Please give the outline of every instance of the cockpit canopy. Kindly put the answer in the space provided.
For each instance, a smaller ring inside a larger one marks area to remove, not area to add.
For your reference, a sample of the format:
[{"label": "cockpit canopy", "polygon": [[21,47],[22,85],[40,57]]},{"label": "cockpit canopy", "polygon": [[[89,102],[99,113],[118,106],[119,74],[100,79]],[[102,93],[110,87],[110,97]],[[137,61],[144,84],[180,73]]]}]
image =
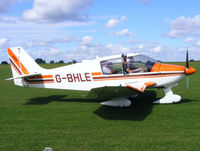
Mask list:
[{"label": "cockpit canopy", "polygon": [[139,54],[139,55],[128,56],[122,55],[122,57],[111,59],[104,60],[100,62],[102,71],[102,73],[106,75],[107,74],[127,74],[143,72],[150,72],[154,64],[158,62],[157,61],[151,58],[144,55]]}]

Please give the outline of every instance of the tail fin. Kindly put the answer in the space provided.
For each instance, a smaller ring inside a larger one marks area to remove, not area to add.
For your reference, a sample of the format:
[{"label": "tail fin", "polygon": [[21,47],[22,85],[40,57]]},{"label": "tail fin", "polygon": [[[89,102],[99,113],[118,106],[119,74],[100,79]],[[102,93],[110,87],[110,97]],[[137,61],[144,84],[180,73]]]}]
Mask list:
[{"label": "tail fin", "polygon": [[[41,73],[44,69],[39,66],[25,51],[23,48],[19,47],[14,47],[12,48],[8,48],[8,52],[10,61],[11,68],[12,70],[13,78],[15,78],[24,75],[32,74],[37,73]],[[14,83],[17,85],[24,86],[24,83],[22,78],[16,78],[18,79],[14,79]]]}]

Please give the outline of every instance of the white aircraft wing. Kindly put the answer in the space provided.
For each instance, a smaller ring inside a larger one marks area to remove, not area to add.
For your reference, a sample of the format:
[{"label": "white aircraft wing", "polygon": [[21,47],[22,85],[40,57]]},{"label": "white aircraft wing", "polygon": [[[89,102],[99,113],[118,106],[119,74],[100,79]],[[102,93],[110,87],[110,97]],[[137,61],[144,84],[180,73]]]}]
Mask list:
[{"label": "white aircraft wing", "polygon": [[143,93],[147,87],[155,85],[156,83],[152,81],[137,81],[135,82],[128,83],[124,84],[127,85],[125,86],[132,89],[138,92],[139,92]]},{"label": "white aircraft wing", "polygon": [[101,99],[106,99],[120,97],[132,96],[137,94],[139,92],[134,91],[131,89],[130,88],[117,86],[118,87],[111,86],[113,87],[109,86],[109,87],[107,86],[105,87],[94,88],[88,93],[88,97],[92,97],[93,99],[93,97]]},{"label": "white aircraft wing", "polygon": [[115,98],[120,97],[133,96],[139,93],[143,93],[146,88],[148,87],[156,84],[155,82],[149,81],[147,82],[146,80],[145,82],[139,81],[140,82],[127,83],[123,85],[125,86],[116,86],[110,87],[112,86],[105,87],[95,88],[90,91],[88,95],[88,97],[92,97],[105,98]]}]

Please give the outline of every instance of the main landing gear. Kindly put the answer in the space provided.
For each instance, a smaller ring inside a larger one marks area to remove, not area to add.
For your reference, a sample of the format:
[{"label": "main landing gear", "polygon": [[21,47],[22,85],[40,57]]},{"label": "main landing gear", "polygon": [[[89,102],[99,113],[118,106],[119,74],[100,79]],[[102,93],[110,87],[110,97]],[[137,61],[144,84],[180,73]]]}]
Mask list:
[{"label": "main landing gear", "polygon": [[176,103],[181,101],[181,97],[179,95],[173,94],[172,89],[171,88],[175,86],[177,86],[177,84],[173,84],[175,85],[170,85],[165,88],[164,89],[165,96],[162,98],[158,100],[153,102],[155,104],[167,104]]},{"label": "main landing gear", "polygon": [[[179,95],[173,94],[172,89],[172,87],[177,86],[177,84],[173,84],[175,85],[170,85],[164,88],[164,90],[165,96],[162,98],[153,102],[155,104],[167,104],[176,103],[181,101],[181,97]],[[129,107],[131,105],[131,101],[129,99],[125,98],[116,98],[103,102],[100,103],[103,105],[115,107]],[[137,95],[136,95],[132,97],[137,97]]]}]

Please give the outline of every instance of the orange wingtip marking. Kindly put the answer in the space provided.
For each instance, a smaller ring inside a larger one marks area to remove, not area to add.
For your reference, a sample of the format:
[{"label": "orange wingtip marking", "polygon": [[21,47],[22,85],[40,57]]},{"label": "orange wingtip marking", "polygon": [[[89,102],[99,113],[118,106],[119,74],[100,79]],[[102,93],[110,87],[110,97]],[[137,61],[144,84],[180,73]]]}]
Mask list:
[{"label": "orange wingtip marking", "polygon": [[147,87],[157,84],[154,82],[150,82],[152,81],[148,82],[145,83],[146,87]]},{"label": "orange wingtip marking", "polygon": [[138,89],[138,88],[133,87],[129,85],[126,85],[126,87],[130,88],[138,92],[143,93],[145,88]]},{"label": "orange wingtip marking", "polygon": [[28,70],[24,67],[24,66],[15,55],[9,47],[8,49],[8,53],[9,55],[15,63],[17,65],[18,69],[22,69],[20,70],[25,74],[29,74]]},{"label": "orange wingtip marking", "polygon": [[92,76],[98,76],[103,74],[100,72],[94,72],[93,71]]},{"label": "orange wingtip marking", "polygon": [[146,88],[148,87],[156,84],[157,83],[153,82],[149,81],[151,82],[147,82],[140,88],[136,88],[132,86],[128,85],[125,86],[129,88],[130,88],[137,91],[138,92],[139,92],[143,93]]}]

